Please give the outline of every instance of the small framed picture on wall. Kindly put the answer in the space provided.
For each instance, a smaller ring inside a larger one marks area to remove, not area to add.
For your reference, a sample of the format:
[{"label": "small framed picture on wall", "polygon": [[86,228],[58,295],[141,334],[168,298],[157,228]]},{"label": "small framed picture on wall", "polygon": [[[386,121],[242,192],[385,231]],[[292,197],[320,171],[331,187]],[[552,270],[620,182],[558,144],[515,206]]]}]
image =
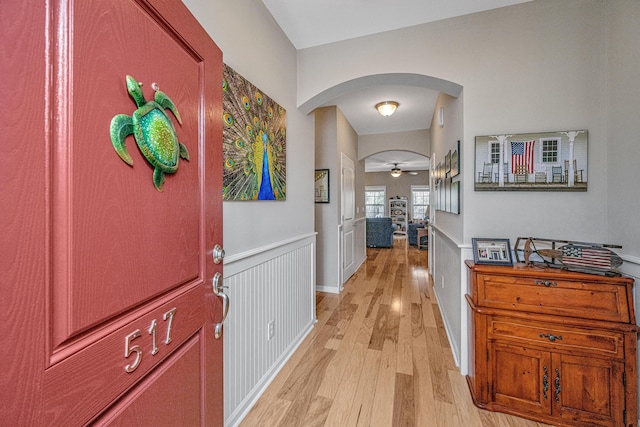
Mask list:
[{"label": "small framed picture on wall", "polygon": [[330,203],[329,177],[330,169],[315,169],[315,203]]}]

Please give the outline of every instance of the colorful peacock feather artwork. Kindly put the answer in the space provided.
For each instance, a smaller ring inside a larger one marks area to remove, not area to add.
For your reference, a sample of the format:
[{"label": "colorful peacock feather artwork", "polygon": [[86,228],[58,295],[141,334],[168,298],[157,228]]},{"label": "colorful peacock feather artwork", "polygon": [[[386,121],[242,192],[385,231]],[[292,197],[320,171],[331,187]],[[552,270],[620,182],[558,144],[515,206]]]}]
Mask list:
[{"label": "colorful peacock feather artwork", "polygon": [[286,200],[286,110],[279,105],[235,71],[225,64],[223,79],[223,148],[224,162],[223,185],[223,200]]}]

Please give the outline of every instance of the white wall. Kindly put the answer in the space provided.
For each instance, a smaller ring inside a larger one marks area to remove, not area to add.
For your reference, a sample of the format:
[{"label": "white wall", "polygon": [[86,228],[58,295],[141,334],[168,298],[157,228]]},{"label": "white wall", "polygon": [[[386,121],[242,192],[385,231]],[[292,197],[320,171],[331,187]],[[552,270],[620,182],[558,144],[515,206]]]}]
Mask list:
[{"label": "white wall", "polygon": [[[466,350],[466,330],[461,326],[466,324],[466,314],[464,298],[465,289],[461,280],[466,277],[460,248],[464,245],[464,216],[467,212],[464,200],[464,192],[460,196],[460,215],[434,209],[435,204],[431,203],[430,224],[431,228],[430,253],[431,262],[429,269],[434,281],[434,290],[441,310],[456,362],[465,370],[467,360],[462,353]],[[444,164],[445,154],[458,148],[458,140],[462,140],[464,92],[456,98],[441,93],[436,104],[435,113],[430,129],[430,136],[434,157],[432,163],[436,165],[440,163]],[[461,168],[459,175],[453,178],[454,181],[463,181],[466,174],[474,175]],[[470,154],[461,142],[459,157],[463,159]],[[444,126],[440,126],[438,121],[439,109],[443,107]]]},{"label": "white wall", "polygon": [[315,169],[330,169],[329,189],[330,193],[329,203],[323,203],[315,204],[315,229],[317,233],[316,279],[317,289],[338,293],[340,286],[339,256],[340,252],[339,228],[340,191],[340,165],[337,138],[337,110],[334,106],[315,110]]},{"label": "white wall", "polygon": [[[511,133],[552,130],[589,129],[590,174],[589,191],[581,194],[559,193],[474,193],[472,174],[465,174],[462,186],[463,198],[472,215],[464,215],[464,242],[479,234],[511,237],[543,234],[560,238],[600,241],[606,239],[606,227],[601,226],[606,217],[606,131],[604,119],[605,79],[604,40],[605,3],[595,0],[570,0],[562,1],[539,0],[524,4],[302,50],[299,54],[299,104],[341,82],[366,75],[402,71],[424,74],[456,82],[464,87],[464,129],[461,136],[463,170],[473,170],[473,145],[475,136],[501,132]],[[578,222],[574,218],[576,210],[585,213]],[[536,212],[553,212],[552,220]],[[536,206],[528,211],[522,206]],[[331,64],[343,65],[334,69]]]},{"label": "white wall", "polygon": [[606,102],[608,125],[607,130],[609,144],[607,154],[608,187],[607,192],[608,237],[610,241],[623,245],[623,253],[640,258],[640,228],[634,220],[640,210],[640,192],[636,186],[640,180],[638,171],[640,162],[640,24],[640,6],[638,1],[632,0],[624,1],[608,2],[607,48],[609,55],[607,66],[608,73]]},{"label": "white wall", "polygon": [[389,150],[391,146],[396,150],[408,151],[422,155],[426,157],[431,157],[431,151],[430,136],[427,129],[410,131],[376,134],[362,135],[358,137],[358,159],[364,159],[374,154]]},{"label": "white wall", "polygon": [[[640,228],[636,222],[637,214],[640,210],[640,192],[637,188],[638,178],[638,165],[640,158],[640,85],[638,81],[640,74],[640,5],[636,0],[611,1],[607,9],[607,50],[609,55],[607,65],[607,103],[608,138],[611,142],[608,150],[607,167],[609,177],[607,194],[608,216],[607,224],[609,240],[622,245],[624,250],[622,271],[635,278],[637,287],[640,277]],[[635,312],[639,313],[638,298],[638,289],[635,288]],[[638,316],[635,321],[639,323]]]},{"label": "white wall", "polygon": [[409,203],[409,212],[411,212],[411,186],[416,185],[429,186],[429,171],[419,171],[417,175],[403,174],[396,178],[392,177],[389,172],[367,172],[365,175],[365,186],[385,186],[387,199],[385,203],[385,215],[390,216],[388,203],[389,198],[399,196],[407,198]]},{"label": "white wall", "polygon": [[235,255],[254,248],[312,233],[314,229],[314,210],[313,187],[314,180],[313,117],[301,114],[296,107],[296,86],[297,74],[296,51],[265,7],[262,2],[249,0],[183,0],[223,52],[223,61],[287,110],[287,201],[224,202],[224,245],[227,255]]},{"label": "white wall", "polygon": [[[637,165],[640,158],[640,85],[636,82],[640,73],[640,3],[636,0],[542,0],[322,46],[295,51],[260,1],[184,0],[187,5],[223,51],[226,62],[287,110],[288,193],[286,202],[224,202],[225,246],[230,255],[313,232],[314,129],[312,116],[304,116],[295,109],[321,92],[350,80],[376,74],[404,72],[441,78],[464,86],[463,95],[451,104],[459,117],[460,135],[445,128],[430,131],[432,150],[440,157],[456,139],[461,139],[462,176],[461,215],[457,218],[439,214],[435,224],[448,240],[447,248],[457,248],[460,254],[467,253],[472,236],[518,237],[530,235],[623,244],[624,269],[640,276],[640,229],[634,221],[640,206],[637,187]],[[589,129],[589,190],[585,193],[473,192],[473,152],[475,135]],[[460,328],[453,308],[459,295],[440,293],[452,329]],[[458,276],[443,265],[446,285]],[[336,188],[337,170],[332,170],[332,188]],[[465,338],[454,337],[454,348]]]},{"label": "white wall", "polygon": [[[314,225],[314,118],[303,114],[296,108],[296,51],[260,1],[246,0],[184,0],[187,6],[221,49],[226,63],[287,110],[287,200],[281,201],[223,202],[225,262],[225,280],[231,300],[228,321],[225,325],[225,397],[225,425],[236,425],[313,327],[315,320],[315,255],[316,243]],[[270,320],[275,321],[275,336],[269,340],[265,333]],[[223,120],[220,116],[210,120]]]},{"label": "white wall", "polygon": [[[432,149],[440,158],[457,139],[461,139],[462,179],[462,213],[459,217],[437,212],[436,226],[462,254],[470,245],[472,237],[507,237],[514,241],[519,236],[537,236],[585,241],[622,243],[624,260],[640,262],[640,228],[632,221],[640,203],[632,186],[637,182],[636,164],[639,158],[638,99],[638,20],[640,3],[632,0],[538,0],[523,4],[301,50],[298,54],[298,105],[303,105],[318,94],[344,82],[370,75],[399,72],[416,73],[450,81],[463,86],[463,92],[453,104],[460,121],[460,129],[450,132],[447,128],[431,131]],[[473,187],[474,137],[479,135],[552,131],[578,129],[589,130],[589,189],[583,193],[555,192],[474,192]],[[459,292],[445,297],[457,300],[450,305],[464,305]],[[457,312],[443,312],[451,324],[457,322]]]},{"label": "white wall", "polygon": [[[315,109],[315,138],[316,168],[330,168],[330,204],[316,204],[315,210],[316,216],[315,222],[318,242],[316,274],[317,279],[316,284],[318,290],[329,292],[338,293],[341,287],[341,241],[339,228],[342,224],[341,219],[341,152],[354,161],[355,183],[356,191],[355,195],[356,219],[364,217],[364,161],[358,161],[357,148],[359,138],[352,127],[338,108],[334,106]],[[355,243],[354,261],[358,266],[363,262],[366,256],[366,247],[359,239]],[[356,236],[364,235],[361,230]],[[361,226],[359,220],[357,227]]]},{"label": "white wall", "polygon": [[[435,156],[433,162],[436,166],[440,163],[444,164],[445,157],[448,152],[457,150],[459,140],[461,143],[459,158],[464,159],[469,156],[473,157],[473,151],[468,149],[462,144],[463,126],[463,94],[456,98],[441,93],[437,100],[434,118],[429,131],[433,153]],[[431,224],[448,235],[453,241],[449,243],[459,245],[464,243],[464,220],[466,212],[464,204],[464,191],[460,197],[460,214],[455,214],[434,210],[435,203],[431,205]],[[453,178],[454,181],[463,181],[466,175],[473,176],[473,172],[465,172],[465,168],[461,168],[459,175]],[[439,108],[443,108],[444,116],[444,126],[440,127],[438,121]]]}]

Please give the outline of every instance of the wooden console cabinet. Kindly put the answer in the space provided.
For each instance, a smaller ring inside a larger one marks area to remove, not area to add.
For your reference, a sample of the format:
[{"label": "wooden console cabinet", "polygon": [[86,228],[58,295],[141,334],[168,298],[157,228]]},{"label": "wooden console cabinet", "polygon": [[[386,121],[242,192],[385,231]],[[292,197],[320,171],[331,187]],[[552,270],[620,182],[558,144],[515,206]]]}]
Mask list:
[{"label": "wooden console cabinet", "polygon": [[475,404],[480,408],[512,414],[558,426],[637,426],[637,405],[636,340],[638,329],[635,323],[632,292],[633,280],[625,277],[606,277],[517,264],[513,266],[478,265],[466,260],[469,273],[467,300],[472,312],[473,342],[470,348],[471,363],[467,381]]}]

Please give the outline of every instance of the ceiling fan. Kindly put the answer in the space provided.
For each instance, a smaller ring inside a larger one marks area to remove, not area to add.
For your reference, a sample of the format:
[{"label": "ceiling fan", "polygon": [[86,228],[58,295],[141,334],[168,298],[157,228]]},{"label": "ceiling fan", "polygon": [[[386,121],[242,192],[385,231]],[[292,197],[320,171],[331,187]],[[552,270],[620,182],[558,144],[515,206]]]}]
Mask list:
[{"label": "ceiling fan", "polygon": [[394,177],[398,177],[404,173],[405,174],[416,175],[419,173],[415,171],[402,171],[402,170],[398,168],[398,163],[393,163],[394,167],[391,170],[391,176]]}]

